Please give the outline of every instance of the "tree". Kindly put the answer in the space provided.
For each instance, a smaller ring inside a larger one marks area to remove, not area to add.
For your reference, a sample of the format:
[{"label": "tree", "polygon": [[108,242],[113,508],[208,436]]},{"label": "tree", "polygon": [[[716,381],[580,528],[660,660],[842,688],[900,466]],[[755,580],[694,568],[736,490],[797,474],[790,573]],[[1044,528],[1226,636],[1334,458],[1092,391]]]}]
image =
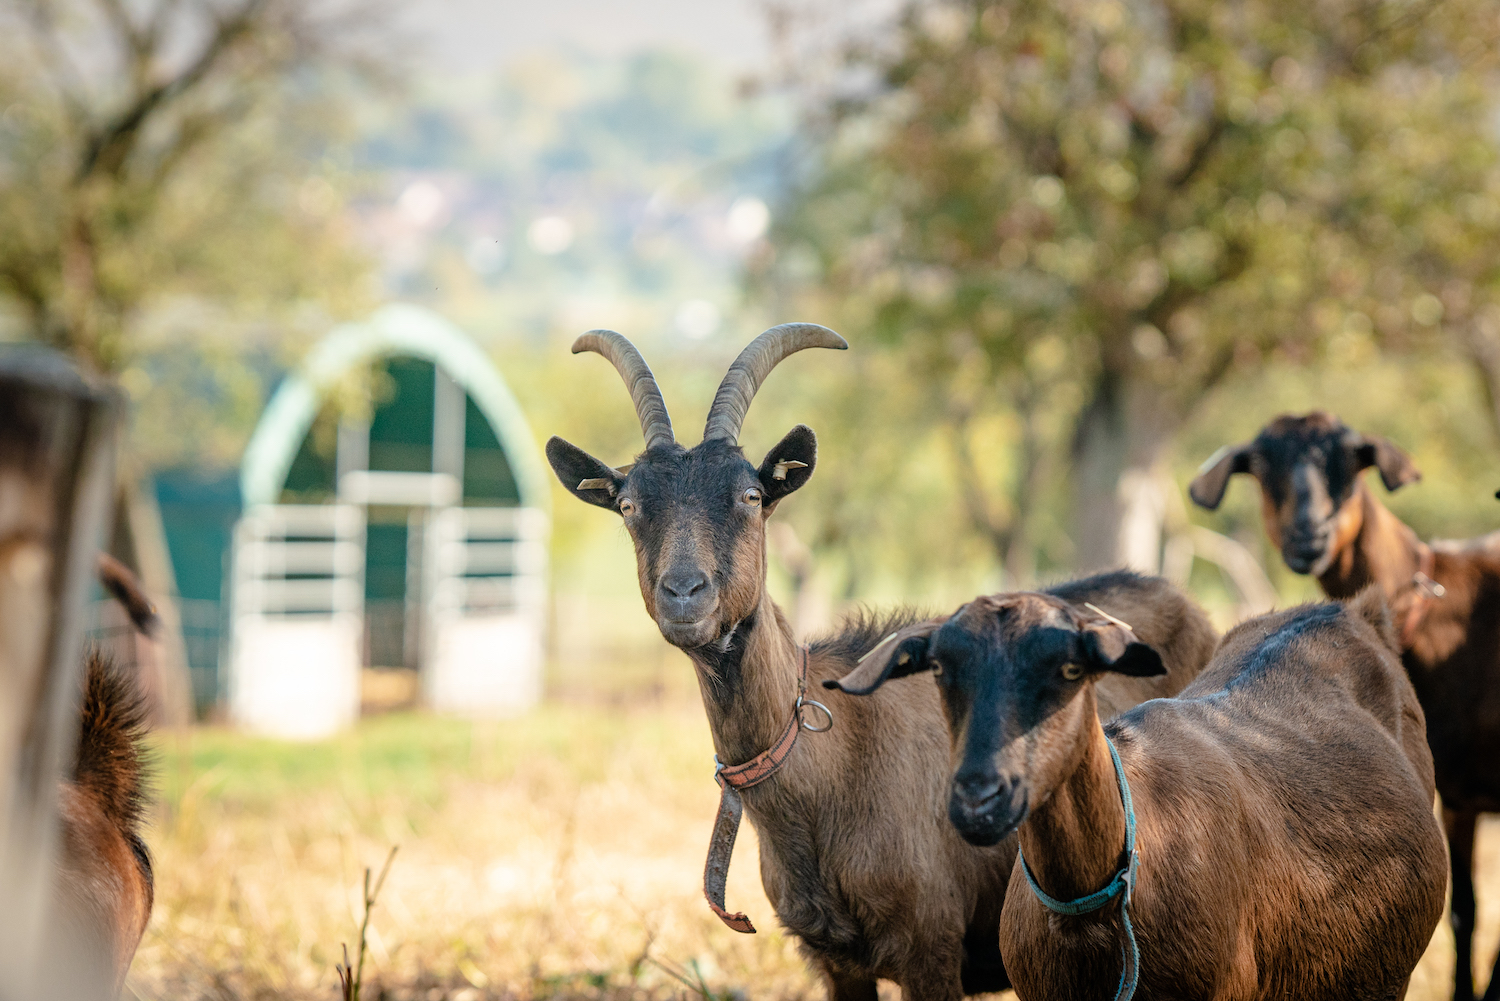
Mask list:
[{"label": "tree", "polygon": [[281,0],[148,0],[24,0],[0,16],[0,204],[0,298],[17,307],[25,334],[62,348],[103,370],[117,370],[128,356],[126,338],[144,307],[183,294],[289,302],[348,285],[360,268],[332,221],[337,196],[323,175],[327,147],[312,139],[311,121],[332,132],[315,71],[356,64],[373,20],[357,5],[332,14],[323,4]]},{"label": "tree", "polygon": [[[1123,562],[1154,569],[1159,558],[1164,461],[1175,435],[1223,380],[1273,357],[1314,358],[1334,335],[1373,338],[1389,350],[1420,349],[1450,334],[1488,366],[1489,386],[1500,386],[1500,313],[1493,308],[1500,231],[1500,163],[1490,131],[1472,125],[1494,115],[1485,75],[1493,70],[1500,15],[1484,0],[1334,0],[1313,4],[1195,0],[961,0],[910,5],[889,38],[853,51],[850,62],[879,81],[870,93],[826,101],[812,123],[817,159],[779,219],[777,263],[762,281],[800,296],[818,295],[851,329],[874,328],[938,400],[970,494],[966,509],[1003,559],[1016,560],[1054,462],[1072,500],[1072,564],[1084,568]],[[1001,477],[975,458],[974,418],[989,411],[1015,415],[1014,459]]]}]

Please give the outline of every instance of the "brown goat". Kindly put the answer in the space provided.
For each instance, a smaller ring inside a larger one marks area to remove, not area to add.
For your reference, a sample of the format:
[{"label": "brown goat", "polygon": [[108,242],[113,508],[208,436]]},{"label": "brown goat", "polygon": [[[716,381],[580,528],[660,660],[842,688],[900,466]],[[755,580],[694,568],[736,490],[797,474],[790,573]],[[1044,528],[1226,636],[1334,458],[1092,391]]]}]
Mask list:
[{"label": "brown goat", "polygon": [[[1146,702],[1102,726],[1096,714],[1096,683],[1114,673],[1150,677],[1165,670],[1158,652],[1115,616],[1045,593],[975,600],[938,625],[910,629],[885,642],[871,658],[888,677],[935,670],[950,726],[953,763],[949,815],[965,837],[984,845],[1018,831],[1022,849],[1001,916],[1001,952],[1021,998],[1065,1000],[1129,995],[1121,965],[1138,972],[1137,999],[1213,998],[1217,1001],[1399,999],[1442,913],[1444,860],[1441,832],[1432,814],[1433,774],[1420,705],[1395,655],[1395,636],[1382,595],[1373,588],[1347,606],[1330,602],[1254,618],[1230,631],[1205,671],[1177,697]],[[1027,885],[1029,880],[1055,900],[1072,901],[1127,881],[1125,895],[1086,913],[1053,913]]]},{"label": "brown goat", "polygon": [[49,985],[61,997],[96,997],[100,985],[110,985],[109,998],[118,996],[153,907],[154,881],[150,855],[138,832],[146,802],[146,780],[140,745],[149,711],[131,676],[95,650],[87,652],[77,748],[70,776],[61,783],[58,802],[61,821],[58,909],[48,940],[65,954],[53,956],[49,966],[56,979]]},{"label": "brown goat", "polygon": [[[148,781],[141,743],[148,729],[149,707],[132,674],[92,647],[85,652],[76,748],[70,770],[59,786],[57,804],[60,830],[55,905],[48,919],[43,967],[50,995],[62,998],[117,997],[150,917],[155,893],[151,858],[139,832],[147,800]],[[159,624],[154,608],[134,574],[120,562],[101,552],[95,570],[104,589],[122,603],[136,628],[150,636]]]},{"label": "brown goat", "polygon": [[[1473,1001],[1473,939],[1476,910],[1473,877],[1474,834],[1480,812],[1500,811],[1500,636],[1500,533],[1465,542],[1424,542],[1377,500],[1361,473],[1374,465],[1388,491],[1421,478],[1406,453],[1385,439],[1359,434],[1326,412],[1277,417],[1250,442],[1220,451],[1189,487],[1193,501],[1212,510],[1220,504],[1231,475],[1250,472],[1261,484],[1265,527],[1293,571],[1314,574],[1327,595],[1342,599],[1376,583],[1390,601],[1401,636],[1402,660],[1424,709],[1451,860],[1452,890],[1451,917],[1456,943],[1455,1001]],[[1484,997],[1488,1001],[1500,1001],[1500,964],[1497,960]]]},{"label": "brown goat", "polygon": [[[769,329],[742,352],[719,388],[701,444],[689,450],[677,443],[657,383],[633,346],[613,331],[587,333],[573,348],[600,352],[616,366],[630,389],[648,446],[631,467],[617,470],[555,436],[547,445],[548,459],[564,486],[583,501],[620,513],[635,545],[642,598],[665,638],[688,654],[695,669],[717,756],[729,774],[778,747],[780,765],[766,781],[743,787],[743,806],[759,835],[762,883],[778,917],[839,1001],[876,1001],[876,978],[895,980],[907,999],[951,999],[1008,986],[998,947],[999,914],[1015,853],[1015,842],[984,849],[965,843],[941,817],[947,742],[935,687],[927,684],[866,699],[831,698],[832,731],[797,735],[799,720],[822,727],[823,717],[801,701],[800,671],[810,685],[846,674],[882,636],[915,620],[909,613],[849,620],[833,635],[802,648],[766,588],[766,521],[779,503],[809,480],[817,460],[815,435],[798,425],[754,467],[736,441],[746,411],[762,380],[784,356],[810,346],[844,348],[843,340],[827,329],[804,323]],[[1211,638],[1198,659],[1173,678],[1122,684],[1111,694],[1118,708],[1176,689],[1206,661]],[[726,792],[706,882],[722,881],[740,799]],[[752,930],[744,916],[722,914],[732,928]]]}]

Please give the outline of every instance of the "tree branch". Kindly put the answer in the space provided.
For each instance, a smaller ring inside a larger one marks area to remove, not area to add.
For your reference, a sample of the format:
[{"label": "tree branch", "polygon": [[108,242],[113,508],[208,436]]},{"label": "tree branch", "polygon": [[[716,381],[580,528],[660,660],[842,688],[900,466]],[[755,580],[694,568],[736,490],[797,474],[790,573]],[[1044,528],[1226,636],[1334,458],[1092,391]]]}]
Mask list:
[{"label": "tree branch", "polygon": [[1203,166],[1227,129],[1228,119],[1221,115],[1215,115],[1210,121],[1206,133],[1193,150],[1186,163],[1176,176],[1168,179],[1167,184],[1170,190],[1177,191],[1186,186],[1196,175]]},{"label": "tree branch", "polygon": [[229,17],[218,21],[216,29],[197,58],[176,76],[140,94],[133,104],[91,138],[86,147],[75,177],[75,184],[81,184],[97,173],[116,177],[133,148],[142,128],[153,113],[190,90],[208,76],[222,58],[251,28],[268,0],[245,0],[239,10]]},{"label": "tree branch", "polygon": [[33,0],[29,5],[29,16],[24,19],[32,28],[32,43],[38,54],[39,60],[58,95],[69,117],[75,125],[81,127],[88,117],[86,106],[87,88],[82,74],[61,42],[61,34],[54,18],[50,0]]},{"label": "tree branch", "polygon": [[97,0],[98,4],[128,50],[128,55],[133,68],[139,67],[148,61],[151,54],[146,36],[134,23],[121,0]]}]

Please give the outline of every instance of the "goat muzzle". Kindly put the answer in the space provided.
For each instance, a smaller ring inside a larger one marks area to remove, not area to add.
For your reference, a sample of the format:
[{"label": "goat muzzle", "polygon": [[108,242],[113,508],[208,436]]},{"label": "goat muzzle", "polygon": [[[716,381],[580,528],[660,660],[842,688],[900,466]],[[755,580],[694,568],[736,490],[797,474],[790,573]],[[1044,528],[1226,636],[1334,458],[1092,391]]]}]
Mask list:
[{"label": "goat muzzle", "polygon": [[1016,781],[1006,783],[994,778],[984,781],[955,778],[950,792],[949,819],[964,839],[971,844],[982,847],[994,845],[1002,840],[1024,821],[1029,812],[1029,796],[1022,782]]}]

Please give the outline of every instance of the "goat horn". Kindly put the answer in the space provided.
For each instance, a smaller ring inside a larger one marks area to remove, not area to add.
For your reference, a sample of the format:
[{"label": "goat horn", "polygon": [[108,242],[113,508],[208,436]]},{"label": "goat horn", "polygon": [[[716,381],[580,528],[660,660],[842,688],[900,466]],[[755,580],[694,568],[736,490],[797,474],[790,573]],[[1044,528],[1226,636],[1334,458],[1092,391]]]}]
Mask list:
[{"label": "goat horn", "polygon": [[647,450],[660,443],[671,444],[676,442],[665,403],[655,378],[639,352],[630,341],[615,331],[595,328],[577,338],[572,346],[572,353],[576,354],[589,351],[599,354],[611,362],[619,373],[629,390],[644,436]]},{"label": "goat horn", "polygon": [[763,332],[741,352],[720,384],[707,418],[704,440],[720,438],[735,443],[748,409],[762,382],[773,368],[788,355],[807,348],[816,347],[844,350],[849,346],[841,336],[826,327],[809,323],[788,323],[773,327]]}]

